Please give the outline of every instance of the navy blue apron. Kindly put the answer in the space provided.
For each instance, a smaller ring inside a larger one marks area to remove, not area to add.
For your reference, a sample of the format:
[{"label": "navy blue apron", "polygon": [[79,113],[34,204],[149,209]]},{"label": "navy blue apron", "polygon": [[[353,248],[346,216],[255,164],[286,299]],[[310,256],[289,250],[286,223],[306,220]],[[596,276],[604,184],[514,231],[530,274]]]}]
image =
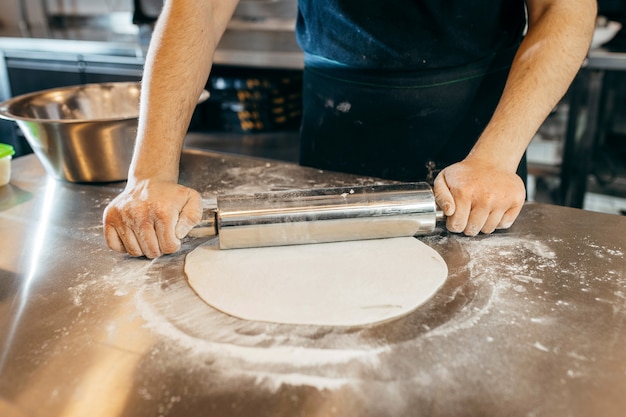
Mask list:
[{"label": "navy blue apron", "polygon": [[[453,69],[409,72],[391,71],[357,70],[338,67],[306,67],[304,73],[304,111],[301,132],[300,164],[323,169],[404,181],[432,181],[441,169],[466,157],[490,119],[501,95],[516,47],[476,63]],[[526,180],[526,165],[524,160],[517,172]]]},{"label": "navy blue apron", "polygon": [[[501,95],[514,55],[522,38],[526,22],[525,0],[300,0],[296,30],[298,42],[305,53],[304,88],[304,110],[301,134],[301,164],[319,168],[408,181],[432,179],[440,169],[465,158],[490,119]],[[521,165],[520,173],[525,180],[525,164]]]}]

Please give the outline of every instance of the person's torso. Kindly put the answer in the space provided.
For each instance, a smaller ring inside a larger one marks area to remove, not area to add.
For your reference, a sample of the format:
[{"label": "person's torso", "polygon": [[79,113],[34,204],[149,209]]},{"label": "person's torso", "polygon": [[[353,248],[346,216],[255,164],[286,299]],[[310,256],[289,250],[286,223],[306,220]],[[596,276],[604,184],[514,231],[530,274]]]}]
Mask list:
[{"label": "person's torso", "polygon": [[339,66],[366,69],[407,70],[422,70],[457,67],[478,61],[500,50],[516,45],[521,39],[526,23],[524,0],[299,0],[299,12],[297,26],[297,39],[305,54],[307,64]]}]

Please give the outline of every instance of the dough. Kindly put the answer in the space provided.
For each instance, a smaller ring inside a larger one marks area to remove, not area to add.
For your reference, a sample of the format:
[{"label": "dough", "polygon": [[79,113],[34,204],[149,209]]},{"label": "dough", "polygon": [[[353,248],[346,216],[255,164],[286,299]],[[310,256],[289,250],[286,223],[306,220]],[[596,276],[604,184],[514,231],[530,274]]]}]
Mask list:
[{"label": "dough", "polygon": [[225,313],[242,319],[278,323],[338,326],[354,326],[371,324],[402,316],[412,311],[425,302],[440,288],[447,278],[447,266],[439,254],[427,245],[412,237],[316,244],[242,249],[219,250],[215,239],[195,249],[186,256],[185,271],[190,285],[207,304]]}]

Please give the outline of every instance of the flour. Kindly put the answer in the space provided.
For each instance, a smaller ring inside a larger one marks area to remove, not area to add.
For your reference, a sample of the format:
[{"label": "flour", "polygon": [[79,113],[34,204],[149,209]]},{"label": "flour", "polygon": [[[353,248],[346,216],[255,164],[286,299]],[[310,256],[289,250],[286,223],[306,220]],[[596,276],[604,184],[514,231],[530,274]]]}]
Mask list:
[{"label": "flour", "polygon": [[[286,386],[305,386],[320,390],[358,389],[366,378],[368,383],[404,380],[427,386],[429,379],[445,380],[444,376],[475,361],[477,349],[516,343],[538,353],[555,352],[545,328],[552,328],[562,314],[575,314],[580,305],[573,298],[559,298],[559,287],[565,285],[578,287],[581,296],[608,307],[613,314],[623,314],[626,309],[626,293],[620,285],[626,281],[617,271],[623,271],[621,249],[604,247],[593,242],[586,242],[573,249],[564,248],[561,242],[504,234],[469,239],[441,231],[436,235],[420,238],[450,262],[451,274],[446,284],[430,302],[405,318],[380,325],[384,331],[369,327],[341,328],[310,326],[279,325],[234,319],[213,309],[202,302],[188,285],[183,273],[184,255],[202,242],[195,240],[185,241],[181,253],[151,261],[121,257],[106,276],[95,277],[84,273],[70,291],[74,305],[86,308],[86,297],[104,297],[111,294],[128,299],[157,344],[150,348],[151,366],[199,372],[207,368],[225,384],[220,389],[237,389],[243,384],[272,393]],[[613,298],[595,296],[597,284],[610,285],[617,284]],[[608,269],[602,275],[586,267],[591,258],[601,258]],[[498,329],[506,326],[520,329],[517,340],[503,340]],[[584,356],[569,349],[571,361],[581,361]],[[432,348],[436,351],[437,362],[429,362]],[[105,324],[105,332],[114,333],[114,329]],[[578,255],[572,265],[571,250]],[[404,357],[416,359],[408,362],[397,360]],[[447,259],[447,250],[455,256]],[[437,341],[446,338],[444,345]]]},{"label": "flour", "polygon": [[87,271],[77,274],[76,284],[68,288],[73,304],[78,307],[83,307],[85,299],[90,299],[104,297],[106,292],[113,289],[115,296],[124,296],[129,295],[143,286],[143,281],[153,262],[148,260],[135,258],[125,258],[122,264],[116,262],[113,266],[109,274],[101,276],[94,276],[91,272]]},{"label": "flour", "polygon": [[[270,349],[264,346],[269,339],[260,335],[254,336],[240,333],[240,328],[235,324],[237,320],[231,320],[220,313],[208,315],[205,320],[200,319],[200,328],[210,328],[211,338],[194,336],[186,332],[183,326],[177,326],[163,317],[159,311],[155,309],[153,304],[147,300],[140,292],[135,300],[142,316],[147,321],[146,326],[154,331],[175,341],[187,349],[193,355],[201,355],[205,354],[233,358],[252,364],[278,365],[293,364],[312,367],[344,363],[354,360],[370,360],[373,366],[376,362],[376,355],[389,349],[385,347],[374,347],[368,350],[351,348],[343,349],[332,349],[314,348],[281,344],[280,338],[275,338],[276,345]],[[262,331],[263,323],[249,323],[247,332],[254,330]],[[193,331],[194,326],[189,319],[185,321]],[[183,290],[180,295],[187,292]]]},{"label": "flour", "polygon": [[[423,323],[420,334],[405,341],[383,343],[367,338],[368,329],[341,330],[308,326],[275,325],[238,320],[213,310],[200,301],[183,279],[166,283],[148,280],[135,297],[136,305],[148,328],[162,337],[175,343],[185,351],[184,355],[177,355],[180,366],[192,368],[198,364],[208,363],[224,378],[233,381],[243,378],[252,378],[259,387],[273,391],[285,384],[312,386],[320,390],[358,385],[366,369],[383,369],[396,349],[419,345],[432,338],[448,337],[468,331],[496,313],[500,319],[511,321],[511,315],[517,315],[518,300],[510,306],[513,283],[520,285],[542,286],[543,280],[534,276],[537,271],[554,265],[558,258],[547,244],[530,239],[493,236],[482,240],[466,240],[454,237],[430,237],[423,239],[435,245],[447,239],[460,240],[468,256],[467,268],[471,282],[477,285],[477,290],[472,299],[445,322],[434,326]],[[454,287],[449,295],[453,299],[462,296],[463,287]],[[510,255],[510,262],[500,262],[504,253]],[[494,336],[486,336],[487,343],[493,343]],[[533,321],[539,325],[543,318]]]},{"label": "flour", "polygon": [[512,279],[528,284],[529,283],[541,284],[543,283],[543,279],[530,277],[529,276],[521,275],[514,275],[513,274]]},{"label": "flour", "polygon": [[[524,315],[532,302],[521,297],[526,297],[532,287],[541,287],[544,282],[538,275],[546,270],[556,268],[558,257],[546,242],[524,237],[503,235],[493,235],[476,238],[467,238],[456,236],[447,238],[459,243],[466,254],[466,265],[460,269],[466,271],[469,281],[476,286],[476,292],[463,308],[451,319],[425,334],[425,338],[440,337],[449,337],[463,331],[469,330],[480,324],[486,318],[495,319],[498,323],[509,324],[521,317],[526,320]],[[422,238],[427,244],[436,245],[439,238],[435,236]]]},{"label": "flour", "polygon": [[550,349],[538,342],[535,342],[532,346],[539,350],[545,352],[550,352]]},{"label": "flour", "polygon": [[136,306],[149,329],[184,349],[185,354],[172,359],[184,367],[190,368],[208,362],[212,364],[212,368],[224,378],[233,381],[243,378],[251,378],[266,389],[275,390],[283,384],[314,386],[318,389],[333,389],[350,383],[352,378],[339,370],[349,368],[376,368],[380,364],[379,355],[389,351],[389,347],[367,342],[330,329],[321,329],[314,326],[284,326],[238,320],[211,309],[198,298],[183,280],[168,285],[165,295],[161,293],[159,282],[149,283],[135,296]]},{"label": "flour", "polygon": [[215,179],[198,190],[204,198],[210,198],[222,193],[233,194],[239,194],[310,188],[321,188],[387,184],[391,182],[367,177],[355,177],[348,180],[341,174],[312,169],[303,171],[303,167],[293,164],[267,162],[263,165],[259,165],[257,160],[243,160],[235,166],[228,164],[226,160],[219,160],[220,164],[225,165],[217,169],[211,169],[207,166],[199,167],[199,169],[207,171],[196,175],[207,177],[211,177]]},{"label": "flour", "polygon": [[278,391],[283,385],[300,386],[308,386],[315,387],[319,390],[337,390],[345,386],[351,385],[358,381],[351,380],[347,378],[327,378],[308,375],[298,372],[299,373],[287,374],[281,374],[278,378],[275,374],[267,373],[250,373],[254,376],[256,385],[266,387],[271,391],[274,392]]}]

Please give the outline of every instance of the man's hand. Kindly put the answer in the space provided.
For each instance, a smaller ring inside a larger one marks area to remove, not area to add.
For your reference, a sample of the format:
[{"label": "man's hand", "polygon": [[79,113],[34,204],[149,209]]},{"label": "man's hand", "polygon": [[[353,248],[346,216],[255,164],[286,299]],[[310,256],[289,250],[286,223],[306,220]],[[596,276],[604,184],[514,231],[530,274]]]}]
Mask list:
[{"label": "man's hand", "polygon": [[181,239],[201,220],[202,212],[202,204],[200,195],[197,191],[174,183],[145,180],[128,187],[106,207],[103,217],[105,238],[108,246],[113,250],[123,253],[127,252],[132,256],[140,256],[144,255],[149,258],[155,258],[165,254],[174,253],[180,249]]},{"label": "man's hand", "polygon": [[435,180],[434,189],[436,201],[448,217],[447,226],[450,231],[473,236],[480,232],[491,233],[496,229],[510,227],[520,212],[525,199],[523,181],[514,172],[526,148],[545,119],[564,94],[578,71],[586,55],[593,35],[597,10],[597,0],[526,0],[528,19],[528,28],[510,69],[505,87],[498,105],[488,124],[466,159],[443,170]]},{"label": "man's hand", "polygon": [[514,172],[507,171],[484,162],[467,159],[444,169],[436,178],[434,184],[434,190],[436,202],[447,217],[447,228],[453,232],[474,236],[481,232],[488,234],[497,229],[505,229],[510,227],[520,212],[525,200],[525,189],[522,179]]}]

